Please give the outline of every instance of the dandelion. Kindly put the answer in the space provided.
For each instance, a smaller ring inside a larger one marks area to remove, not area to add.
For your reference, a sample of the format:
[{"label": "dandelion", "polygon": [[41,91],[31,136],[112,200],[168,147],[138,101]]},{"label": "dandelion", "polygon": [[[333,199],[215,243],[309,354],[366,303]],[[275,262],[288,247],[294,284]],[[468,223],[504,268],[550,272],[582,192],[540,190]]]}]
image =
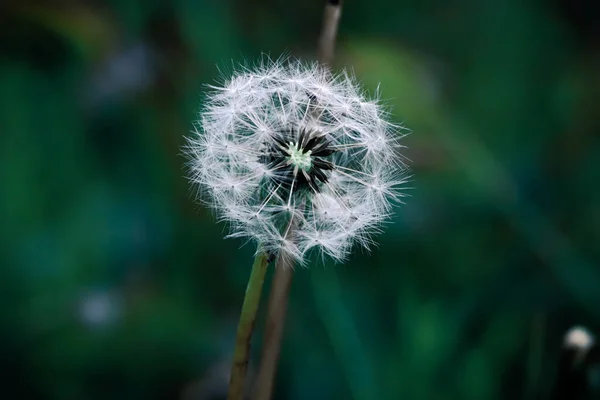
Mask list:
[{"label": "dandelion", "polygon": [[[336,75],[317,63],[307,64],[299,61],[265,60],[254,69],[240,68],[220,86],[211,86],[186,149],[193,183],[199,187],[202,200],[216,211],[218,218],[230,226],[229,237],[237,237],[256,242],[258,248],[246,290],[236,337],[228,400],[238,400],[243,397],[250,342],[268,262],[277,257],[279,267],[307,262],[312,251],[340,260],[345,260],[355,242],[368,249],[372,242],[371,238],[391,212],[391,204],[401,198],[400,186],[404,181],[406,168],[399,153],[400,127],[388,121],[386,112],[377,99],[368,98],[353,78],[346,71]],[[290,279],[284,278],[275,292],[282,296],[278,328],[270,333],[280,332],[285,311],[285,295]],[[273,373],[261,367],[262,375],[268,382],[259,398],[269,395]],[[263,359],[269,366],[271,358],[276,359],[278,350]],[[273,319],[271,306],[267,318]],[[277,274],[290,269],[278,268]]]},{"label": "dandelion", "polygon": [[595,345],[595,338],[587,329],[581,326],[574,326],[568,330],[563,339],[563,347],[574,354],[574,363],[578,364],[584,359]]},{"label": "dandelion", "polygon": [[334,74],[322,66],[294,61],[285,62],[266,60],[254,69],[242,68],[220,86],[211,86],[212,90],[207,96],[193,136],[187,144],[192,182],[199,185],[203,201],[215,210],[220,220],[230,225],[229,237],[239,237],[254,241],[269,255],[285,254],[299,263],[304,263],[312,249],[338,260],[345,260],[355,242],[368,249],[372,242],[372,236],[390,214],[392,203],[402,197],[399,189],[404,182],[406,168],[398,151],[402,146],[398,143],[401,127],[390,122],[384,109],[377,99],[369,99],[352,76],[345,72]]}]

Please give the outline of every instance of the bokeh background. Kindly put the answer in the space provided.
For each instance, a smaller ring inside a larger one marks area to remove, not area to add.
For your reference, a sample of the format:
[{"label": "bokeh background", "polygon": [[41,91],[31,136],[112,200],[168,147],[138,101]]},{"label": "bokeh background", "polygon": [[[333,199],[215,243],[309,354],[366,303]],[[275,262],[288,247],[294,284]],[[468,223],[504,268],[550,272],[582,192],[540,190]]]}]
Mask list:
[{"label": "bokeh background", "polygon": [[[370,255],[358,250],[345,265],[316,262],[295,272],[275,399],[548,399],[559,376],[564,331],[578,323],[600,333],[600,31],[598,3],[580,0],[432,1],[348,0],[343,11],[335,68],[350,67],[369,90],[380,89],[395,118],[413,132],[404,140],[413,169],[405,200]],[[236,323],[254,250],[238,241],[223,239],[224,228],[197,201],[186,179],[181,150],[207,87],[234,63],[256,61],[262,53],[314,59],[324,2],[272,0],[77,1],[5,0],[0,4],[0,376],[2,399],[169,399],[202,400],[224,398]],[[594,396],[600,383],[600,370],[588,362],[581,384]],[[254,342],[252,364],[256,365],[264,316],[261,312]]]}]

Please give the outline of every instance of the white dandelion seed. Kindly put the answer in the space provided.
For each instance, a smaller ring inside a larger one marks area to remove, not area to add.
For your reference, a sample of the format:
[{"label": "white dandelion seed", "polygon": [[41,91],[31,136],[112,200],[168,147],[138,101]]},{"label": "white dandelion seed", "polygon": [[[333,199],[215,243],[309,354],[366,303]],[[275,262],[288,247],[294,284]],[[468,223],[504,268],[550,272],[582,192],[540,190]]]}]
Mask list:
[{"label": "white dandelion seed", "polygon": [[230,223],[230,237],[241,237],[254,240],[271,254],[286,253],[302,264],[311,249],[316,249],[338,260],[344,260],[355,242],[367,248],[372,244],[371,235],[379,230],[382,223],[390,214],[391,203],[401,198],[400,185],[405,182],[406,168],[398,152],[401,127],[388,121],[386,112],[376,99],[368,99],[353,78],[346,72],[336,75],[318,64],[306,64],[299,61],[285,62],[266,60],[255,69],[242,68],[221,87],[211,86],[196,124],[196,129],[185,150],[190,160],[191,180],[200,187],[203,201],[215,210],[220,220]]}]

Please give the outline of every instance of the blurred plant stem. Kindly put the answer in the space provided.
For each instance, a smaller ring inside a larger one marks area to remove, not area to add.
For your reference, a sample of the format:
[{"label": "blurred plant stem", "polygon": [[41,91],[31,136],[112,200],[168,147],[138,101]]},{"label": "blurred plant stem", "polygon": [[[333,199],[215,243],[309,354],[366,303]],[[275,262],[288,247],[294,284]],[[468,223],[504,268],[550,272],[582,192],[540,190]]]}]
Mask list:
[{"label": "blurred plant stem", "polygon": [[272,392],[280,352],[288,300],[293,274],[293,261],[288,255],[281,253],[278,258],[269,300],[260,365],[255,387],[256,387],[253,399],[258,400],[263,400],[270,399]]},{"label": "blurred plant stem", "polygon": [[[293,272],[293,260],[286,255],[280,254],[276,266],[276,270],[270,294],[259,370],[253,400],[267,400],[271,398],[279,357],[287,307]],[[321,64],[327,66],[331,65],[334,55],[335,43],[342,6],[342,0],[326,0],[322,29],[318,46],[318,59]],[[292,234],[294,230],[294,223],[292,219],[288,234]]]},{"label": "blurred plant stem", "polygon": [[[270,399],[272,392],[280,352],[289,295],[293,273],[294,261],[290,254],[284,252],[280,252],[277,258],[276,269],[269,298],[259,370],[255,386],[254,399]],[[297,218],[292,217],[289,223],[285,236],[286,240],[292,238],[297,227]],[[298,208],[303,208],[305,204],[303,200]]]},{"label": "blurred plant stem", "polygon": [[321,64],[330,66],[334,58],[335,43],[339,22],[341,16],[342,2],[341,0],[327,0],[324,13],[322,29],[318,46],[318,59]]},{"label": "blurred plant stem", "polygon": [[233,361],[231,369],[228,400],[242,400],[244,395],[244,387],[249,357],[250,341],[254,326],[261,295],[264,280],[268,264],[268,259],[266,254],[259,250],[254,262],[249,279],[246,290],[239,322],[236,335],[236,340]]}]

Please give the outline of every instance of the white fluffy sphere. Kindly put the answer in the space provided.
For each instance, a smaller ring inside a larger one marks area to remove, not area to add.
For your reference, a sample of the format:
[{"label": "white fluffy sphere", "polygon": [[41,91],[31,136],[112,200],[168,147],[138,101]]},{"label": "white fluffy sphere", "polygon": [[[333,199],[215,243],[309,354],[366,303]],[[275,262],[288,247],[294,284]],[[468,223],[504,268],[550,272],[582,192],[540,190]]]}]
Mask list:
[{"label": "white fluffy sphere", "polygon": [[200,112],[195,130],[185,150],[190,160],[191,180],[200,187],[201,199],[216,211],[219,219],[230,223],[230,237],[242,237],[255,240],[264,250],[274,254],[285,252],[301,263],[312,248],[339,260],[345,259],[355,241],[368,248],[371,235],[389,215],[391,202],[401,197],[399,189],[406,176],[406,168],[399,153],[400,126],[390,123],[384,110],[377,99],[368,99],[349,73],[335,74],[315,63],[308,64],[297,61],[267,61],[253,69],[242,68],[219,87],[212,86]]}]

